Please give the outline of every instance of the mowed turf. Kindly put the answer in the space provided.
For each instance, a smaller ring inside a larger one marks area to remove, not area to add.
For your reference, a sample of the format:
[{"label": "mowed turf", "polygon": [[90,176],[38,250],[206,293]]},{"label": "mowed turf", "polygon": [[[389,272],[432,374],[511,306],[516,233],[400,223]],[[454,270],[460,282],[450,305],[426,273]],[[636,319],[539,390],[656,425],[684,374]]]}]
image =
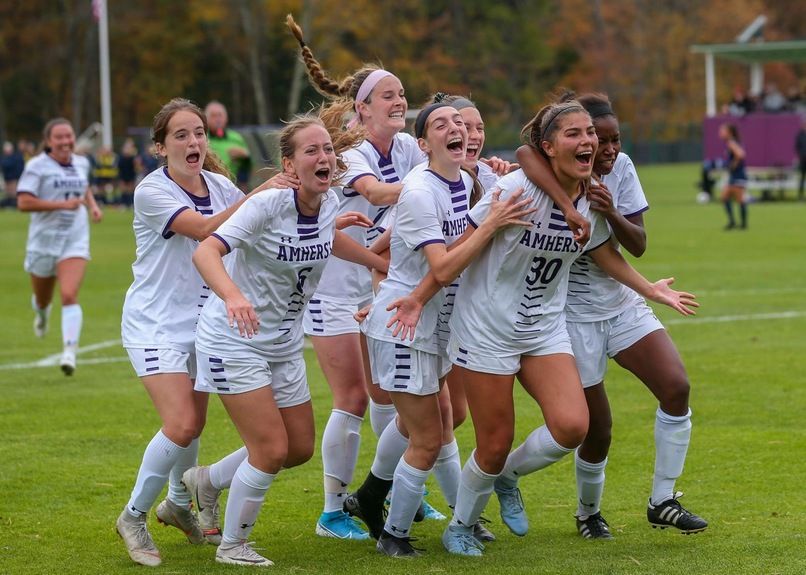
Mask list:
[{"label": "mowed turf", "polygon": [[[602,510],[616,538],[610,542],[584,541],[574,531],[575,484],[571,457],[521,482],[532,529],[524,539],[512,536],[500,522],[494,496],[486,513],[498,538],[480,560],[450,557],[439,543],[444,522],[417,523],[412,532],[427,555],[409,562],[380,557],[370,542],[343,542],[316,537],[313,527],[321,510],[322,465],[318,453],[304,466],[281,473],[271,489],[251,538],[275,564],[276,573],[504,573],[655,574],[701,573],[797,574],[806,572],[806,523],[803,502],[806,444],[803,421],[806,392],[806,205],[792,202],[751,205],[749,231],[724,232],[722,206],[694,203],[697,166],[642,167],[640,174],[652,208],[645,216],[650,246],[636,267],[649,278],[677,277],[676,287],[697,293],[702,306],[696,318],[683,319],[666,309],[658,309],[686,363],[692,384],[693,436],[686,468],[677,488],[686,492],[682,503],[711,521],[707,532],[690,536],[651,529],[644,518],[654,459],[653,426],[656,402],[639,382],[612,364],[606,381],[613,406],[614,433]],[[146,570],[130,562],[113,524],[128,498],[144,448],[160,422],[118,343],[120,312],[134,254],[130,212],[108,209],[103,223],[92,227],[93,258],[80,297],[85,317],[82,346],[96,346],[80,354],[76,375],[66,379],[56,367],[24,367],[60,351],[59,305],[54,305],[52,330],[43,341],[32,336],[29,281],[22,267],[28,216],[10,211],[0,212],[0,314],[3,338],[0,361],[0,573],[132,573]],[[151,513],[149,526],[163,557],[162,573],[231,573],[242,569],[216,565],[213,546],[192,547],[178,531],[158,525]],[[241,445],[218,401],[212,398],[199,458],[208,464]],[[311,351],[306,354],[319,434],[330,411],[330,394]],[[539,408],[519,390],[517,394],[517,443],[541,423]],[[355,485],[364,478],[374,454],[375,438],[366,421]],[[464,460],[474,445],[471,422],[457,432]],[[432,479],[430,501],[443,511],[448,511]]]}]

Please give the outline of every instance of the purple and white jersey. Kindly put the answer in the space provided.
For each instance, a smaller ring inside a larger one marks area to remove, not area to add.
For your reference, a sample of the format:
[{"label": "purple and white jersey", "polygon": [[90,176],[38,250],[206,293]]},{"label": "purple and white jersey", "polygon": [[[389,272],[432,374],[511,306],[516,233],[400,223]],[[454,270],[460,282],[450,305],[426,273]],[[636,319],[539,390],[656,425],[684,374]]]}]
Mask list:
[{"label": "purple and white jersey", "polygon": [[500,177],[486,164],[482,162],[477,162],[476,176],[483,188],[485,194],[492,190]]},{"label": "purple and white jersey", "polygon": [[209,216],[223,211],[243,198],[242,192],[226,177],[206,171],[200,173],[210,193],[202,198],[189,193],[170,178],[166,168],[161,168],[147,175],[135,188],[133,225],[136,244],[136,259],[132,266],[134,281],[126,293],[122,317],[122,339],[124,347],[160,346],[177,348],[184,351],[192,350],[196,325],[200,312],[211,292],[192,263],[192,256],[199,241],[171,232],[170,226],[179,214],[186,210],[194,210],[204,216]]},{"label": "purple and white jersey", "polygon": [[387,278],[381,282],[370,313],[362,328],[368,336],[380,340],[404,344],[410,347],[435,354],[439,351],[438,327],[440,311],[445,302],[444,289],[431,299],[423,309],[414,340],[404,342],[394,339],[386,325],[392,313],[385,309],[391,301],[409,293],[425,277],[430,268],[421,248],[431,243],[442,243],[449,246],[463,234],[467,224],[466,216],[472,184],[472,176],[462,171],[459,180],[449,181],[429,169],[418,169],[411,172],[404,180],[404,187],[397,205],[390,246],[391,258]]},{"label": "purple and white jersey", "polygon": [[[567,320],[575,322],[591,322],[604,320],[614,317],[643,300],[637,293],[613,279],[597,266],[590,256],[583,255],[572,266],[570,273],[571,279],[566,307]],[[620,153],[615,161],[613,171],[602,179],[613,197],[613,202],[618,212],[626,217],[634,216],[650,209],[634,166],[628,155]],[[617,241],[614,235],[612,241]]]},{"label": "purple and white jersey", "polygon": [[[575,242],[560,210],[547,195],[530,182],[522,171],[518,170],[498,180],[502,201],[520,188],[525,191],[520,199],[532,199],[530,206],[538,209],[532,216],[532,227],[510,226],[499,231],[482,252],[463,272],[451,320],[451,330],[476,349],[489,354],[519,354],[534,349],[543,332],[551,336],[560,325],[564,330],[566,297],[570,266],[585,250],[596,248],[609,240],[609,230],[604,219],[590,209],[590,203],[582,193],[575,202],[578,211],[592,221],[591,239],[584,249]],[[491,194],[486,194],[467,216],[470,225],[477,227],[488,215],[492,199]]]},{"label": "purple and white jersey", "polygon": [[[411,135],[404,133],[397,133],[394,138],[388,154],[384,155],[367,139],[357,147],[344,152],[342,156],[348,168],[346,173],[342,179],[345,183],[344,196],[361,195],[351,187],[354,182],[363,176],[372,176],[385,183],[400,183],[415,166],[426,161],[427,157],[419,148],[417,142]],[[366,231],[367,245],[371,244],[384,230],[378,226],[390,206],[372,206],[366,199],[367,214],[373,222],[373,226]]]},{"label": "purple and white jersey", "polygon": [[[90,165],[86,157],[73,154],[69,164],[61,164],[43,151],[27,163],[18,183],[18,193],[29,193],[43,200],[60,201],[83,197],[87,190]],[[81,205],[75,210],[60,210],[31,212],[26,251],[57,256],[61,254],[64,243],[76,233],[81,231],[89,237],[89,222],[85,206]]]},{"label": "purple and white jersey", "polygon": [[252,359],[257,354],[269,361],[286,361],[300,355],[303,345],[302,317],[304,308],[316,289],[333,245],[339,201],[335,191],[330,190],[323,196],[318,216],[305,216],[299,211],[296,192],[291,189],[271,189],[251,197],[213,234],[234,254],[227,266],[233,281],[252,305],[259,319],[259,331],[250,339],[240,336],[236,327],[229,327],[225,302],[213,293],[200,317],[196,337],[196,348],[208,355],[233,359]]},{"label": "purple and white jersey", "polygon": [[[396,183],[402,180],[412,168],[425,160],[425,156],[419,149],[415,140],[409,134],[396,134],[387,157],[382,154],[367,139],[358,146],[343,153],[342,158],[348,168],[342,179],[346,186],[338,190],[340,203],[339,212],[356,211],[366,215],[374,222],[370,229],[354,226],[342,230],[360,244],[368,246],[385,230],[381,223],[390,206],[374,206],[363,196],[350,186],[361,177],[370,175],[385,183]],[[365,267],[333,256],[327,263],[315,298],[348,304],[359,305],[372,299],[371,272]]]}]

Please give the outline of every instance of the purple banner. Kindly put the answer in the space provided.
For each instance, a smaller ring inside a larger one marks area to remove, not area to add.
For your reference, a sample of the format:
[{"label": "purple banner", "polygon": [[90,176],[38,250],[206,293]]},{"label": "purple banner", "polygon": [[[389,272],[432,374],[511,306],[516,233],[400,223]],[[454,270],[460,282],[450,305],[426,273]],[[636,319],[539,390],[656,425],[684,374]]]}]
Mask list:
[{"label": "purple banner", "polygon": [[704,119],[703,130],[703,138],[704,160],[725,159],[725,145],[718,135],[719,126],[724,123],[733,123],[738,129],[742,145],[747,153],[746,163],[748,167],[791,167],[796,161],[797,157],[794,147],[796,138],[802,122],[801,117],[794,113],[784,113],[774,114],[755,113],[744,116],[721,115]]}]

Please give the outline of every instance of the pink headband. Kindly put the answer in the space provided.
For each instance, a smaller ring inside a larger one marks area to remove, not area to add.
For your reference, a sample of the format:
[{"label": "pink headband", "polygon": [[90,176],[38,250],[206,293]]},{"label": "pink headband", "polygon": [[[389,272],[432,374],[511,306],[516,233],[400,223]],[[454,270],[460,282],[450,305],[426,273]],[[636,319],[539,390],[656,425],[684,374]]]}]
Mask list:
[{"label": "pink headband", "polygon": [[380,70],[375,70],[369,74],[360,86],[356,96],[354,105],[356,116],[351,124],[358,123],[360,115],[358,111],[358,103],[366,100],[370,95],[372,91],[381,80],[389,76],[394,76],[393,74],[385,70],[378,69]]}]

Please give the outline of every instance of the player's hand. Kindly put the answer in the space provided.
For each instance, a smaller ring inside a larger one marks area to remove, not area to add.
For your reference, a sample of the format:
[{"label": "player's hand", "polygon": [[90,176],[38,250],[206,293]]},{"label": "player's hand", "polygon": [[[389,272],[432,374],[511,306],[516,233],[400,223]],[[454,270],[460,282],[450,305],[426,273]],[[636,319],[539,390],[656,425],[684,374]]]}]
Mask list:
[{"label": "player's hand", "polygon": [[496,156],[493,156],[489,158],[480,158],[480,161],[490,167],[495,174],[499,176],[505,175],[515,170],[519,169],[519,164],[506,161]]},{"label": "player's hand", "polygon": [[685,316],[696,315],[696,310],[699,306],[695,295],[685,292],[676,291],[669,286],[675,282],[674,278],[668,278],[659,280],[653,284],[652,293],[648,296],[651,300],[668,306]]},{"label": "player's hand", "polygon": [[523,188],[519,188],[512,194],[504,200],[500,200],[501,190],[496,188],[492,192],[492,200],[489,213],[482,224],[492,225],[497,229],[512,225],[528,227],[533,224],[529,216],[537,210],[533,207],[528,207],[532,202],[532,198],[520,199],[524,192]]},{"label": "player's hand", "polygon": [[228,323],[231,328],[237,327],[241,337],[246,337],[250,339],[258,332],[259,322],[258,318],[251,303],[245,297],[239,293],[226,299],[225,304],[227,312]]},{"label": "player's hand", "polygon": [[85,203],[84,202],[83,198],[72,198],[63,201],[61,209],[70,210],[75,210]]},{"label": "player's hand", "polygon": [[98,223],[102,221],[103,217],[103,212],[97,204],[93,204],[90,208],[90,214],[93,222]]},{"label": "player's hand", "polygon": [[392,337],[399,337],[403,342],[407,338],[411,341],[413,341],[417,324],[419,321],[423,308],[422,303],[411,295],[407,295],[395,300],[386,307],[387,311],[396,311],[387,324],[387,328],[392,329]]},{"label": "player's hand", "polygon": [[586,245],[590,239],[591,228],[590,223],[583,215],[574,208],[563,215],[573,235],[574,240],[580,245]]},{"label": "player's hand", "polygon": [[361,324],[366,318],[369,314],[372,308],[372,304],[369,304],[356,312],[353,316],[357,323]]},{"label": "player's hand", "polygon": [[367,228],[371,227],[373,222],[368,216],[360,212],[354,211],[349,211],[344,213],[336,218],[336,229],[340,230],[352,226],[357,226]]},{"label": "player's hand", "polygon": [[607,187],[602,182],[592,181],[587,193],[588,198],[591,203],[591,209],[599,212],[606,216],[614,214],[616,210],[613,202],[613,198]]},{"label": "player's hand", "polygon": [[285,172],[280,172],[262,183],[255,191],[261,191],[267,189],[285,189],[290,188],[295,190],[299,189],[300,183],[299,179],[293,174]]}]

